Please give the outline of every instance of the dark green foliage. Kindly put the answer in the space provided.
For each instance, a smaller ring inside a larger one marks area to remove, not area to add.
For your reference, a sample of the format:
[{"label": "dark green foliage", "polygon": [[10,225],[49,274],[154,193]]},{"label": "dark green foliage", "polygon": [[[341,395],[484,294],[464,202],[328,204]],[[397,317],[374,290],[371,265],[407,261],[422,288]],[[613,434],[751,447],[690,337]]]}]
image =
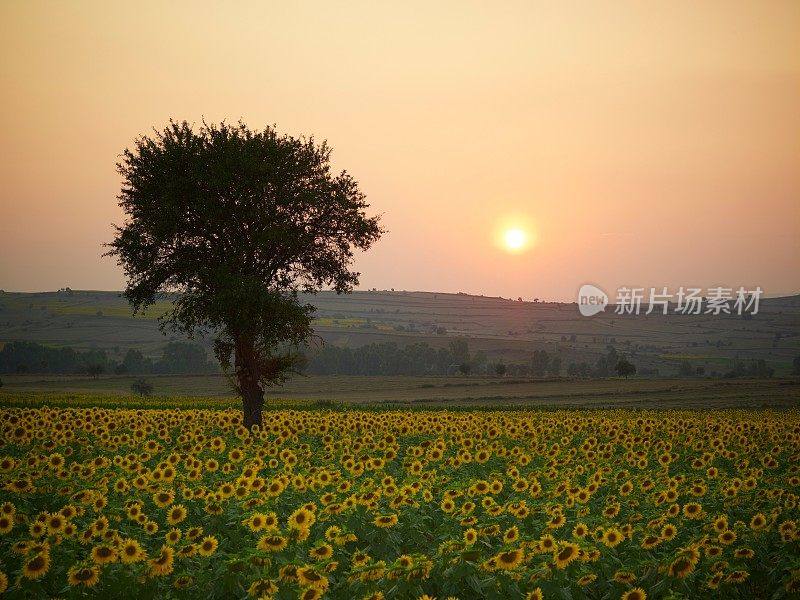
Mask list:
[{"label": "dark green foliage", "polygon": [[366,217],[368,205],[355,180],[345,172],[335,175],[330,170],[330,150],[327,144],[278,134],[273,128],[253,132],[244,125],[204,125],[196,131],[187,122],[173,122],[163,131],[137,139],[134,150],[126,150],[117,168],[124,181],[119,200],[128,220],[118,228],[108,254],[117,258],[128,279],[125,295],[137,312],[154,303],[163,293],[178,292],[173,309],[162,319],[162,327],[192,335],[206,330],[215,333],[215,353],[224,369],[232,372],[237,390],[245,400],[245,425],[259,424],[264,386],[283,382],[295,366],[298,355],[294,349],[310,339],[313,306],[299,302],[298,292],[314,293],[326,285],[340,293],[352,290],[360,274],[350,270],[354,249],[367,250],[381,235],[377,217]]},{"label": "dark green foliage", "polygon": [[735,363],[733,369],[724,375],[725,378],[748,377],[772,377],[774,373],[774,369],[766,364],[764,359],[752,360],[748,363],[738,360]]},{"label": "dark green foliage", "polygon": [[6,344],[0,351],[0,373],[42,373],[71,374],[86,373],[90,365],[101,366],[104,371],[112,371],[115,365],[108,357],[104,350],[92,350],[80,352],[70,348],[52,348],[33,342],[16,341]]},{"label": "dark green foliage", "polygon": [[682,376],[690,376],[694,374],[694,369],[691,363],[687,360],[683,360],[680,364],[678,370],[678,374]]},{"label": "dark green foliage", "polygon": [[104,350],[77,351],[71,348],[52,348],[32,342],[10,342],[0,352],[0,373],[19,373],[88,374],[96,376],[104,372],[112,372],[117,375],[132,374],[193,374],[218,372],[217,366],[207,360],[207,354],[204,348],[197,344],[182,342],[171,342],[165,345],[162,358],[156,362],[144,356],[139,350],[129,349],[120,363],[111,360]]},{"label": "dark green foliage", "polygon": [[630,363],[624,355],[622,355],[616,364],[615,369],[616,373],[620,376],[627,378],[632,375],[636,375],[636,366]]},{"label": "dark green foliage", "polygon": [[92,377],[96,378],[100,375],[105,372],[105,367],[101,364],[91,364],[86,367],[86,373]]}]

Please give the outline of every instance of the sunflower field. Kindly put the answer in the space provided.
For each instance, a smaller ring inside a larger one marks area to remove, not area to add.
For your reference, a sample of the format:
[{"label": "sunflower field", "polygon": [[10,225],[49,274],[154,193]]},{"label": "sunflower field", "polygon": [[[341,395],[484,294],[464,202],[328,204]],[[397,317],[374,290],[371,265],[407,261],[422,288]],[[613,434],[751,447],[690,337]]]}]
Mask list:
[{"label": "sunflower field", "polygon": [[248,432],[237,409],[9,406],[0,409],[0,587],[5,597],[379,599],[570,598],[795,598],[800,590],[800,415],[797,411],[483,410],[330,410],[280,407],[266,411],[262,429]]}]

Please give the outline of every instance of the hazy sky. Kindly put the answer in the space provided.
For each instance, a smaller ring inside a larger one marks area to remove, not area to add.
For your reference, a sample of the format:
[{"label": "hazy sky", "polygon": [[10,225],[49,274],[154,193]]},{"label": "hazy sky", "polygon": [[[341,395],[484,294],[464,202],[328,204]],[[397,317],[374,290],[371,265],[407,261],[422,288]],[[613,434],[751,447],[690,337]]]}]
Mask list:
[{"label": "hazy sky", "polygon": [[[281,132],[329,140],[335,165],[353,173],[389,232],[358,264],[364,287],[449,291],[573,300],[579,285],[589,281],[613,291],[617,286],[760,286],[770,293],[800,291],[800,1],[514,2],[46,2],[2,0],[0,13],[5,28],[0,41],[0,287],[7,290],[122,289],[124,277],[112,259],[99,257],[123,216],[115,201],[120,185],[114,162],[137,135],[165,125],[170,117],[193,122],[243,119],[252,128],[274,123]],[[507,223],[537,238],[524,252],[511,253],[496,244],[497,229]]]}]

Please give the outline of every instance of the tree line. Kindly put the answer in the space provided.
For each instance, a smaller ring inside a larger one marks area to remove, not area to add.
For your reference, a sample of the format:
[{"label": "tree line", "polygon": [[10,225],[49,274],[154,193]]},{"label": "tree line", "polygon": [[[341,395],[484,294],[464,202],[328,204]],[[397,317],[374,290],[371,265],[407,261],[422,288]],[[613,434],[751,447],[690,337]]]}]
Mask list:
[{"label": "tree line", "polygon": [[61,348],[48,347],[34,342],[15,341],[5,345],[0,351],[0,373],[40,373],[63,374],[87,374],[95,376],[105,373],[121,375],[126,374],[181,374],[210,373],[219,372],[217,362],[209,361],[205,350],[202,346],[193,343],[173,341],[163,347],[162,356],[156,360],[145,356],[140,350],[129,349],[120,362],[115,360],[103,349],[93,349],[82,351],[67,347]]}]

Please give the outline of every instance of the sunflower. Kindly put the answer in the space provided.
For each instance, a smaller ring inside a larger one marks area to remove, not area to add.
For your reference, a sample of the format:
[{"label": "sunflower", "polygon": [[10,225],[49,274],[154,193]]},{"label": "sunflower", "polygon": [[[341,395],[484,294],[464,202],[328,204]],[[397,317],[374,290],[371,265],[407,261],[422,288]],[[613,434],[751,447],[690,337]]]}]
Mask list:
[{"label": "sunflower", "polygon": [[541,537],[538,543],[539,550],[544,553],[556,550],[557,543],[556,540],[552,536],[548,534]]},{"label": "sunflower", "polygon": [[181,540],[182,534],[181,530],[177,528],[174,528],[166,533],[165,538],[166,543],[170,545],[175,545]]},{"label": "sunflower", "polygon": [[468,545],[473,545],[477,541],[478,535],[477,531],[473,528],[468,528],[463,535],[464,542]]},{"label": "sunflower", "polygon": [[248,594],[253,597],[259,598],[264,597],[269,597],[277,593],[279,589],[275,582],[269,579],[257,579],[251,583],[251,584],[248,588]]},{"label": "sunflower", "polygon": [[188,558],[197,555],[197,544],[190,543],[180,548],[177,552],[177,556],[181,558]]},{"label": "sunflower", "polygon": [[279,552],[287,546],[288,542],[285,537],[278,535],[265,535],[260,538],[257,544],[257,549],[267,552]]},{"label": "sunflower", "polygon": [[619,600],[646,600],[647,596],[646,592],[641,588],[636,588],[624,592]]},{"label": "sunflower", "polygon": [[579,538],[584,538],[588,534],[589,530],[587,524],[580,522],[573,528],[572,532],[573,536]]},{"label": "sunflower", "polygon": [[14,525],[14,521],[12,517],[6,515],[2,515],[0,518],[0,535],[8,533],[13,529]]},{"label": "sunflower", "polygon": [[303,587],[307,587],[324,592],[328,587],[329,583],[327,577],[316,572],[313,567],[302,567],[297,569],[296,574],[298,584]]},{"label": "sunflower", "polygon": [[305,530],[311,527],[316,519],[315,514],[303,506],[293,512],[288,519],[288,528],[296,530]]},{"label": "sunflower", "polygon": [[44,576],[50,568],[50,558],[48,552],[41,552],[24,564],[22,575],[28,579],[38,579]]},{"label": "sunflower", "polygon": [[575,544],[570,542],[566,542],[561,545],[561,548],[554,553],[554,561],[556,568],[561,569],[565,568],[579,556],[580,548]]},{"label": "sunflower", "polygon": [[377,527],[384,528],[390,528],[398,523],[398,518],[396,514],[391,514],[387,515],[380,515],[376,516],[373,522]]},{"label": "sunflower", "polygon": [[116,562],[117,558],[118,558],[116,550],[106,545],[100,545],[93,548],[91,552],[91,557],[94,562],[99,565],[112,563]]},{"label": "sunflower", "polygon": [[181,504],[175,504],[170,507],[167,516],[167,521],[169,525],[176,525],[180,523],[186,519],[188,513],[186,507]]},{"label": "sunflower", "polygon": [[331,545],[327,544],[320,544],[310,550],[309,554],[311,558],[318,560],[325,560],[329,558],[333,555],[333,549]]},{"label": "sunflower", "polygon": [[352,554],[351,559],[351,564],[356,567],[362,566],[366,564],[370,561],[370,556],[363,551],[357,550]]},{"label": "sunflower", "polygon": [[6,573],[2,571],[0,571],[0,594],[4,593],[7,590],[8,586],[8,577]]},{"label": "sunflower", "polygon": [[133,539],[126,539],[122,541],[119,551],[119,555],[122,563],[129,564],[139,562],[146,559],[146,553],[138,541]]},{"label": "sunflower", "polygon": [[165,508],[172,504],[174,500],[174,493],[171,491],[160,491],[153,494],[152,498],[154,503],[160,508]]},{"label": "sunflower", "polygon": [[150,576],[163,576],[172,573],[174,560],[174,551],[170,546],[164,545],[161,549],[160,554],[149,561],[150,568],[149,573]]},{"label": "sunflower", "polygon": [[503,539],[505,544],[510,544],[514,542],[519,539],[519,530],[517,526],[512,526],[511,528],[507,529],[504,535]]},{"label": "sunflower", "polygon": [[399,567],[406,570],[411,569],[414,565],[415,562],[412,556],[406,555],[402,555],[397,559],[397,563]]},{"label": "sunflower", "polygon": [[636,575],[632,572],[628,571],[618,570],[614,575],[613,579],[619,583],[625,584],[629,584],[633,583],[637,579]]},{"label": "sunflower", "polygon": [[52,534],[62,531],[67,522],[61,513],[53,513],[48,515],[46,523],[49,533]]},{"label": "sunflower", "polygon": [[154,521],[146,521],[144,524],[144,528],[147,533],[151,535],[156,533],[157,532],[159,528],[158,524]]},{"label": "sunflower", "polygon": [[740,583],[746,580],[749,576],[749,572],[744,570],[736,570],[738,571],[733,571],[726,576],[725,581],[731,583]]},{"label": "sunflower", "polygon": [[613,548],[620,544],[623,540],[624,536],[621,531],[615,528],[609,528],[604,531],[602,537],[602,541],[608,548]]},{"label": "sunflower", "polygon": [[682,510],[685,517],[689,519],[698,519],[702,517],[703,510],[701,505],[698,503],[692,502],[685,505]]},{"label": "sunflower", "polygon": [[731,530],[725,530],[718,535],[718,540],[720,543],[728,545],[733,543],[737,539],[737,535],[735,531]]},{"label": "sunflower", "polygon": [[677,534],[677,528],[671,524],[667,524],[661,529],[660,536],[662,540],[667,541],[671,540],[675,538]]},{"label": "sunflower", "polygon": [[680,556],[669,565],[668,572],[672,577],[685,578],[694,570],[695,564],[690,557],[684,556]]},{"label": "sunflower", "polygon": [[754,530],[759,530],[764,528],[767,524],[767,518],[761,513],[756,513],[752,518],[750,522],[750,527]]},{"label": "sunflower", "polygon": [[525,600],[544,600],[544,594],[540,588],[536,588],[525,595]]},{"label": "sunflower", "polygon": [[312,588],[303,589],[298,597],[298,600],[317,600],[321,598],[323,593],[322,591]]},{"label": "sunflower", "polygon": [[68,571],[68,582],[70,586],[77,587],[77,586],[92,587],[98,583],[100,576],[100,568],[96,565],[73,565]]},{"label": "sunflower", "polygon": [[520,564],[523,558],[523,552],[517,548],[509,551],[502,552],[492,557],[496,560],[497,568],[507,570],[511,570]]},{"label": "sunflower", "polygon": [[198,546],[197,550],[199,555],[206,557],[210,556],[214,554],[219,544],[218,540],[213,536],[206,536]]}]

